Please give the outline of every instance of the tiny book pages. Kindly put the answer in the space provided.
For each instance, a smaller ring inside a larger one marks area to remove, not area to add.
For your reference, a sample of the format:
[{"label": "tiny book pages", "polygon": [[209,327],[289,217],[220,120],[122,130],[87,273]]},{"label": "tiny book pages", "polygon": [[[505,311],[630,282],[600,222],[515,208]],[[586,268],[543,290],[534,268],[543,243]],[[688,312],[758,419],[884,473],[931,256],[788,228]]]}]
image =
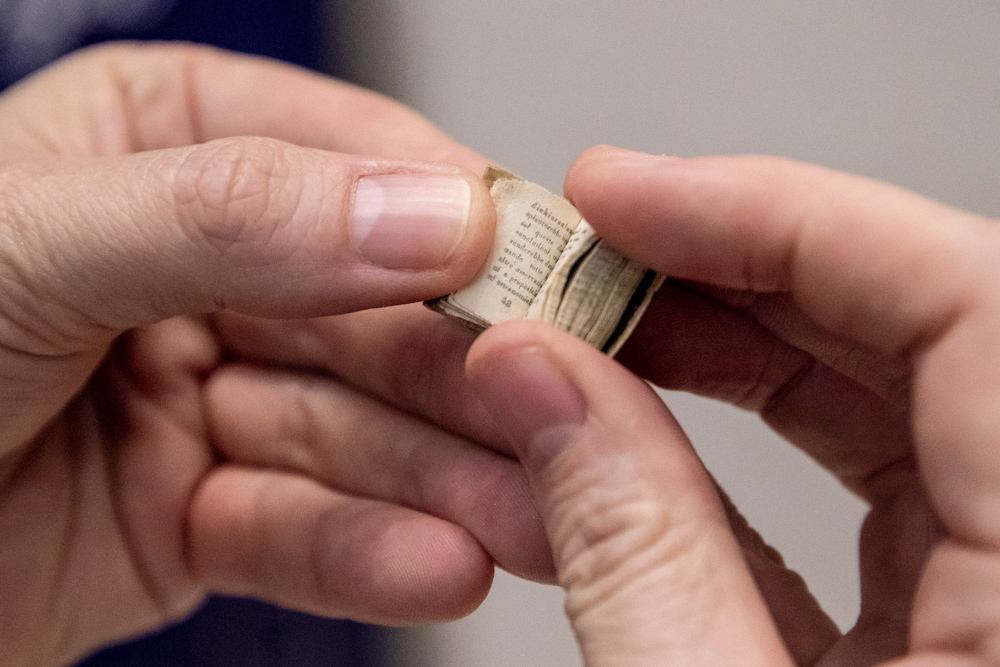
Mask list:
[{"label": "tiny book pages", "polygon": [[471,285],[455,293],[425,302],[431,309],[457,319],[478,332],[498,322],[520,318],[539,319],[575,336],[609,355],[615,355],[634,328],[665,278],[628,258],[601,240],[569,201],[537,185],[496,167],[488,167],[484,177],[497,210],[497,230],[494,248],[485,272]]}]

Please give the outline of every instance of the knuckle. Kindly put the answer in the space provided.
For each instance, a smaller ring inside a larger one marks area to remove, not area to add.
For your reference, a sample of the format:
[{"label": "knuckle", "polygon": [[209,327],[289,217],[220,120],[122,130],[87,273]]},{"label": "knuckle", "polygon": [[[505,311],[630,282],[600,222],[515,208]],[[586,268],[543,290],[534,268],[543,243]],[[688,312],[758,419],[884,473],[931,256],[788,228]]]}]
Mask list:
[{"label": "knuckle", "polygon": [[197,146],[189,150],[176,168],[173,179],[173,197],[181,229],[195,243],[208,247],[216,253],[238,261],[243,254],[251,253],[256,257],[262,248],[278,249],[274,243],[285,222],[294,217],[300,192],[295,191],[291,158],[285,145],[273,140],[240,138],[219,140]]},{"label": "knuckle", "polygon": [[[342,397],[337,385],[311,376],[285,378],[284,392],[275,442],[280,443],[274,452],[280,465],[293,470],[306,472],[324,469],[336,456],[343,444],[341,432],[330,428],[327,418],[331,411],[331,403],[341,409]],[[339,419],[343,409],[335,411]]]},{"label": "knuckle", "polygon": [[453,397],[447,393],[435,389],[440,383],[442,369],[463,368],[465,350],[460,346],[456,346],[452,338],[441,333],[451,331],[449,323],[442,320],[429,327],[411,327],[405,339],[401,337],[392,350],[393,362],[399,371],[398,382],[394,383],[393,392],[397,401],[409,403],[409,407],[439,419],[447,416],[453,407]]},{"label": "knuckle", "polygon": [[559,512],[553,541],[561,585],[567,591],[566,610],[571,620],[576,620],[645,581],[655,580],[657,587],[671,586],[679,594],[696,585],[692,582],[700,568],[691,566],[691,558],[698,559],[699,545],[703,543],[700,529],[691,521],[681,521],[652,494],[643,490],[641,483],[632,483],[627,497],[622,496],[622,486],[613,489],[596,482],[585,494],[566,503],[566,512]]},{"label": "knuckle", "polygon": [[820,364],[814,357],[803,354],[798,350],[772,342],[764,360],[758,368],[755,376],[745,386],[743,395],[733,402],[736,406],[744,409],[756,411],[765,418],[781,408],[787,399],[796,392]]}]

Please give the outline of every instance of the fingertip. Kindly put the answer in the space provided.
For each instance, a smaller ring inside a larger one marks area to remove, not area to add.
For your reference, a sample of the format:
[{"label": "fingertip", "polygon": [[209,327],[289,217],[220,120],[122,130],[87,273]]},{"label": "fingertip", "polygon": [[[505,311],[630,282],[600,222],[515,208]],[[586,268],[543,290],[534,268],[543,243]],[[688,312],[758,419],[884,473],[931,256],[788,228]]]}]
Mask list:
[{"label": "fingertip", "polygon": [[593,183],[599,183],[603,172],[608,168],[609,163],[621,158],[627,159],[632,153],[624,149],[607,145],[599,145],[584,150],[574,161],[569,168],[564,179],[564,195],[577,206],[578,195],[586,190]]},{"label": "fingertip", "polygon": [[568,441],[570,436],[587,418],[587,401],[571,370],[564,367],[551,345],[551,337],[566,336],[550,328],[543,328],[539,323],[522,321],[497,327],[471,355],[466,369],[471,385],[493,416],[530,475],[537,474],[559,454]]},{"label": "fingertip", "polygon": [[[425,514],[387,527],[374,522],[355,530],[358,551],[345,568],[336,566],[342,560],[335,544],[329,572],[334,576],[350,579],[363,590],[369,606],[359,620],[385,625],[400,626],[431,622],[449,622],[468,616],[482,604],[491,589],[495,568],[493,559],[473,536],[461,527]],[[340,538],[334,535],[330,539],[336,543]]]},{"label": "fingertip", "polygon": [[655,155],[607,145],[599,145],[588,149],[579,155],[570,167],[564,180],[564,191],[567,197],[576,204],[582,195],[595,188],[601,188],[604,183],[633,169],[638,169],[641,175],[656,167],[671,165],[681,162],[681,158],[667,155]]},{"label": "fingertip", "polygon": [[585,149],[575,160],[574,165],[585,165],[589,163],[598,163],[617,160],[640,160],[658,157],[644,152],[611,145],[602,144]]},{"label": "fingertip", "polygon": [[549,328],[540,322],[524,319],[497,323],[478,336],[469,349],[466,359],[466,373],[468,377],[487,375],[498,363],[502,362],[502,357],[518,348],[544,345]]},{"label": "fingertip", "polygon": [[581,165],[591,162],[598,162],[609,159],[624,158],[647,155],[646,153],[635,151],[621,147],[604,144],[599,144],[584,150],[577,158],[573,165]]},{"label": "fingertip", "polygon": [[466,376],[477,393],[495,393],[499,391],[501,396],[507,396],[506,390],[501,385],[517,386],[520,376],[516,371],[521,367],[517,359],[527,357],[545,359],[547,363],[557,367],[562,365],[560,358],[567,348],[583,343],[551,326],[536,320],[520,319],[498,323],[492,326],[475,339],[466,356]]}]

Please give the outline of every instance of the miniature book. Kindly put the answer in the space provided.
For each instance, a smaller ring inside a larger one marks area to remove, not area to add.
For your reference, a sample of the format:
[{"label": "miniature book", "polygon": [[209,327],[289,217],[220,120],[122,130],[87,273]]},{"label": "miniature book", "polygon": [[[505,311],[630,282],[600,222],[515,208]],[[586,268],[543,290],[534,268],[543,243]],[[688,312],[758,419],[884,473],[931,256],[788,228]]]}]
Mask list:
[{"label": "miniature book", "polygon": [[535,184],[495,167],[489,167],[484,178],[497,209],[497,236],[487,269],[472,285],[455,293],[426,302],[431,309],[456,318],[474,330],[480,331],[498,322],[521,318],[539,319],[552,324],[610,355],[614,355],[630,335],[664,278],[623,255],[600,239],[569,201]]}]

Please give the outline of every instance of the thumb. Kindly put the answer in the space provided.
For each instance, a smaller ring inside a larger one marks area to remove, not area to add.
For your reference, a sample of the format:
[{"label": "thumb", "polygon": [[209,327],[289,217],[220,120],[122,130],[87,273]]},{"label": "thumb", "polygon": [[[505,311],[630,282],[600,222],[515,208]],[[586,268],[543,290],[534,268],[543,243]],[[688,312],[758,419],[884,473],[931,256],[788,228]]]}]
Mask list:
[{"label": "thumb", "polygon": [[268,139],[233,138],[196,146],[67,165],[15,166],[0,172],[0,214],[9,243],[0,244],[0,259],[12,288],[0,302],[0,315],[22,336],[2,343],[33,354],[75,353],[123,330],[180,314],[200,314],[226,308],[261,316],[304,317],[419,300],[446,293],[472,279],[489,251],[494,223],[487,190],[474,175],[452,166],[380,161],[303,148]]},{"label": "thumb", "polygon": [[788,665],[792,663],[747,568],[710,480],[676,422],[649,387],[608,358],[556,330],[524,321],[496,325],[481,336],[470,350],[466,369],[472,384],[505,432],[526,468],[552,546],[559,579],[566,592],[566,608],[587,665],[597,667],[608,665]]}]

